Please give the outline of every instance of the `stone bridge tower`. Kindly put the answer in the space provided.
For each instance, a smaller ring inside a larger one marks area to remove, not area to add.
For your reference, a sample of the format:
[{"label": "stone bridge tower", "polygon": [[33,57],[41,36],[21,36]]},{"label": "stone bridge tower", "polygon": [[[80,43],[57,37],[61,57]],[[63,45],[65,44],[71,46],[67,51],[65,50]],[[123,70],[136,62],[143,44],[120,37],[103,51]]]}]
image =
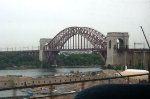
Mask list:
[{"label": "stone bridge tower", "polygon": [[40,44],[39,57],[40,62],[41,61],[45,61],[46,57],[45,53],[46,54],[45,52],[44,54],[44,46],[50,42],[52,40],[48,38],[41,38],[40,40]]},{"label": "stone bridge tower", "polygon": [[127,65],[127,62],[126,58],[127,52],[125,50],[121,52],[118,51],[118,49],[128,49],[129,41],[129,36],[127,32],[111,32],[107,33],[107,58],[106,65],[110,64],[113,65]]}]

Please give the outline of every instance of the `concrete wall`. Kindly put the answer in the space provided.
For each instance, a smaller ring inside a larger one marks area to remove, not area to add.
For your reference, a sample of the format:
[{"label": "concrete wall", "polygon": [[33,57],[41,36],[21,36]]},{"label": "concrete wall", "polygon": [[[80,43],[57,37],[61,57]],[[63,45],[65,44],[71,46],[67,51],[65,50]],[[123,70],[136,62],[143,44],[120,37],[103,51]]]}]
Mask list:
[{"label": "concrete wall", "polygon": [[13,82],[9,80],[7,81],[0,81],[0,88],[9,88],[13,86]]},{"label": "concrete wall", "polygon": [[109,32],[107,35],[107,57],[106,64],[108,65],[109,64],[113,65],[118,64],[125,64],[123,65],[127,64],[124,62],[124,57],[126,53],[127,52],[118,53],[117,48],[118,44],[117,40],[119,39],[123,41],[123,44],[120,46],[123,48],[127,48],[129,44],[128,45],[128,40],[129,36],[127,32]]},{"label": "concrete wall", "polygon": [[140,52],[142,51],[134,51],[131,53],[127,53],[127,65],[130,66],[130,65],[133,66],[144,66],[145,69],[148,70],[148,64],[150,67],[150,50],[149,52],[147,51],[148,52],[144,51]]},{"label": "concrete wall", "polygon": [[[128,49],[129,41],[129,36],[127,32],[109,32],[107,35],[107,56],[106,65],[110,64],[113,65],[132,66],[144,66],[147,71],[148,69],[148,63],[150,66],[150,51],[145,51],[141,49],[141,51],[136,51]],[[118,48],[118,44],[117,40],[119,39],[123,41],[122,47],[121,45],[121,48]]]},{"label": "concrete wall", "polygon": [[45,45],[46,45],[52,40],[48,38],[41,38],[40,41],[40,46],[39,55],[39,59],[40,61],[44,61],[46,58],[46,54],[45,56],[44,49]]}]

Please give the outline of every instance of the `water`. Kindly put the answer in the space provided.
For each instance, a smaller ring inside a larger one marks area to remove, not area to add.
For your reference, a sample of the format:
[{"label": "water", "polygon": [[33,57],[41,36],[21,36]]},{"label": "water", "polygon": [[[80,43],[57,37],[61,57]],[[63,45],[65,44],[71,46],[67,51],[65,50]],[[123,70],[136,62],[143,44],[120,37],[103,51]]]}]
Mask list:
[{"label": "water", "polygon": [[100,71],[100,68],[94,68],[96,67],[92,68],[57,68],[43,69],[32,69],[18,70],[0,70],[0,76],[13,75],[20,75],[25,76],[34,77],[34,78],[39,76],[48,75],[60,74],[69,73],[71,71],[87,72],[90,71]]},{"label": "water", "polygon": [[[58,68],[42,69],[33,69],[17,70],[0,70],[0,76],[13,75],[19,75],[33,77],[35,78],[41,76],[46,75],[50,75],[61,74],[70,73],[70,71],[76,71],[74,72],[78,71],[81,72],[96,71],[100,71],[100,68],[93,67],[95,68]],[[12,90],[8,90],[6,91],[0,91],[0,97],[7,97],[12,96],[13,92]],[[17,90],[17,96],[20,95],[27,95],[19,90]]]},{"label": "water", "polygon": [[[5,97],[12,97],[13,95],[13,90],[7,90],[5,91],[0,91],[0,98]],[[21,92],[20,90],[16,90],[16,96],[27,96],[27,93]]]}]

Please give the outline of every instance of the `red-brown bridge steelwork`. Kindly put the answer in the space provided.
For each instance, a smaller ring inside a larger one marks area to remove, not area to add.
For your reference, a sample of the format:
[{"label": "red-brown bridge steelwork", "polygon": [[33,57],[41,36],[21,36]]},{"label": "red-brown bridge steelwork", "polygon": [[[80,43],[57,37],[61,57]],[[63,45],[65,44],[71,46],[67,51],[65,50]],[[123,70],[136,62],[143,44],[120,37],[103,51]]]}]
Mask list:
[{"label": "red-brown bridge steelwork", "polygon": [[106,46],[107,48],[106,36],[105,36],[101,33],[96,30],[92,29],[93,28],[83,27],[70,27],[68,28],[67,28],[58,33],[44,48],[44,50],[46,53],[46,58],[48,62],[52,65],[56,55],[60,52],[58,51],[95,51],[100,52],[104,60],[106,60]]},{"label": "red-brown bridge steelwork", "polygon": [[[40,51],[31,51],[27,50],[20,53],[23,54],[38,55],[39,52],[39,57],[40,61],[44,61],[48,62],[50,66],[54,64],[56,59],[55,59],[59,52],[62,51],[92,51],[99,52],[102,58],[106,63],[107,66],[107,64],[116,65],[138,66],[140,65],[144,66],[146,70],[149,66],[150,68],[150,49],[130,49],[129,46],[129,42],[128,40],[129,36],[127,32],[111,32],[107,33],[107,41],[105,36],[101,33],[91,28],[85,27],[70,27],[61,31],[52,39],[40,39]],[[0,54],[4,53],[8,53],[8,49],[7,51],[0,52]],[[19,52],[17,51],[11,51],[14,52]]]}]

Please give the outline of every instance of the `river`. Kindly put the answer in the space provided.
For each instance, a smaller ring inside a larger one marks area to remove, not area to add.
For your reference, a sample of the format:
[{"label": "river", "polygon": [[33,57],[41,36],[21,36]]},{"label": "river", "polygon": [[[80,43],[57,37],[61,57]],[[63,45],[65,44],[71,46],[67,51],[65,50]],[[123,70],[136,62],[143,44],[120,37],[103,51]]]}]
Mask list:
[{"label": "river", "polygon": [[[35,78],[40,76],[49,75],[61,74],[70,73],[70,71],[71,71],[77,72],[75,71],[83,72],[94,71],[98,71],[102,70],[98,67],[93,67],[95,68],[57,68],[41,69],[33,69],[17,70],[0,70],[0,76],[13,75],[19,75],[33,77]],[[10,90],[6,91],[0,91],[0,97],[7,97],[12,96],[13,92]],[[20,92],[22,91],[17,90],[17,95],[25,95],[25,93]]]},{"label": "river", "polygon": [[68,72],[73,71],[77,72],[75,71],[83,72],[94,71],[98,71],[101,69],[97,67],[98,68],[95,67],[93,68],[56,68],[42,69],[32,69],[18,70],[0,70],[0,76],[13,75],[19,75],[32,77],[36,78],[35,77],[46,75],[52,75],[59,74],[70,73]]}]

